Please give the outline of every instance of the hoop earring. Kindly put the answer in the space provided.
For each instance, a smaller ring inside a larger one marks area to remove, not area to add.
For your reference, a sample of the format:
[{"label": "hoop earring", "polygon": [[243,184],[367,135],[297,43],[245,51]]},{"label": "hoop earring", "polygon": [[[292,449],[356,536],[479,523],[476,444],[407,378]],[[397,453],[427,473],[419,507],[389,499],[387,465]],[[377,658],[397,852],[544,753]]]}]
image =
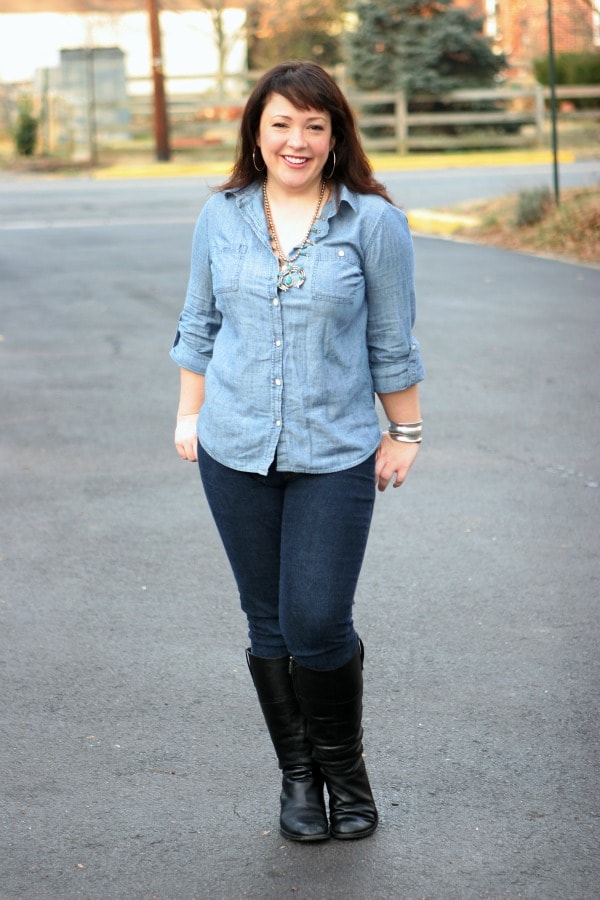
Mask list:
[{"label": "hoop earring", "polygon": [[255,146],[253,150],[252,157],[253,164],[256,171],[260,173],[260,172],[264,172],[266,168],[266,165],[263,159],[263,167],[259,168],[256,163],[256,153],[257,147]]},{"label": "hoop earring", "polygon": [[333,158],[333,163],[332,168],[330,173],[326,175],[323,172],[323,176],[325,179],[329,179],[332,177],[336,167],[336,161],[337,163],[336,157],[335,150],[332,150]]}]

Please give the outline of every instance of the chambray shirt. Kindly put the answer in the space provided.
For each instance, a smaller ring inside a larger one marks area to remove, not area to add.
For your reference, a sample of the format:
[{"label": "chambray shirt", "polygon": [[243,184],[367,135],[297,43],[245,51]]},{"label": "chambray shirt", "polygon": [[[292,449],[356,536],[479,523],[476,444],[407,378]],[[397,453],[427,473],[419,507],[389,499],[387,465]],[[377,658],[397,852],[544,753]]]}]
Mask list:
[{"label": "chambray shirt", "polygon": [[324,473],[343,470],[359,464],[375,451],[382,437],[373,394],[404,390],[425,377],[418,343],[412,334],[415,312],[412,244],[405,215],[380,197],[353,193],[343,187],[336,190],[314,224],[310,243],[296,264],[305,270],[306,282],[285,292],[277,290],[278,263],[271,248],[263,205],[261,183],[244,189],[215,193],[203,207],[195,229],[188,289],[171,355],[179,366],[205,376],[205,399],[198,421],[198,436],[203,449],[218,462],[236,470],[266,474],[275,457],[279,471]]}]

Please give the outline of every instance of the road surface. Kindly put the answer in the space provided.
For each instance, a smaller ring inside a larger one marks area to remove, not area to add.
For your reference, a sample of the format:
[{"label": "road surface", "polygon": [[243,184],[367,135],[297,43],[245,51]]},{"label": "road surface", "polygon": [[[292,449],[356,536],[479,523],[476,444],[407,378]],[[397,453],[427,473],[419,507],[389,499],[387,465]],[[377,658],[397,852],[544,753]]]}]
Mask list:
[{"label": "road surface", "polygon": [[0,897],[47,900],[186,900],[299,897],[314,900],[512,898],[589,900],[599,893],[598,669],[599,397],[600,270],[465,244],[417,237],[418,334],[429,373],[422,392],[427,432],[419,459],[406,485],[379,497],[356,607],[356,624],[365,642],[365,748],[382,827],[367,841],[304,846],[284,841],[277,831],[278,772],[244,662],[245,628],[232,580],[193,466],[179,461],[171,444],[178,376],[168,354],[185,288],[194,209],[203,189],[198,181],[103,185],[77,180],[0,185],[1,401],[0,740]]}]

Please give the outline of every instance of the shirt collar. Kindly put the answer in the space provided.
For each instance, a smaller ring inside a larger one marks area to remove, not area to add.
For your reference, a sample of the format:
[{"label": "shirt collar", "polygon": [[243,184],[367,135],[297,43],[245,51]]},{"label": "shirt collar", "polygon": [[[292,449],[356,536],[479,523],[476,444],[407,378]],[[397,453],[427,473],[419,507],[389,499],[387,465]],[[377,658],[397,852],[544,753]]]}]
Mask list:
[{"label": "shirt collar", "polygon": [[[242,188],[232,188],[225,191],[226,196],[235,196],[238,207],[241,208],[250,205],[257,200],[257,194],[262,207],[262,191],[263,181],[257,181],[246,187]],[[334,198],[336,195],[338,200],[337,209],[345,202],[356,212],[358,208],[358,199],[357,194],[351,191],[343,184],[336,184],[334,191]]]},{"label": "shirt collar", "polygon": [[356,212],[358,209],[358,198],[357,194],[349,190],[344,184],[336,185],[336,189],[338,200],[338,209],[344,201]]}]

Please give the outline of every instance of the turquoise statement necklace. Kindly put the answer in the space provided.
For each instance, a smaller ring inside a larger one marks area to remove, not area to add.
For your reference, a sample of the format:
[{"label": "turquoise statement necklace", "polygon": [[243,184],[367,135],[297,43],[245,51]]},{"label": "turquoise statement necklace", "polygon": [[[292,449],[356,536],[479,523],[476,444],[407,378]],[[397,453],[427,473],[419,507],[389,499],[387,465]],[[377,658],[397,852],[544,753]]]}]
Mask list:
[{"label": "turquoise statement necklace", "polygon": [[325,181],[322,182],[319,198],[316,209],[305,237],[298,251],[291,256],[287,256],[282,250],[273,219],[267,192],[267,178],[263,184],[263,194],[265,214],[269,230],[269,237],[271,241],[273,250],[280,266],[277,277],[277,289],[284,292],[293,287],[300,288],[306,280],[306,274],[303,268],[295,264],[301,255],[304,255],[307,245],[311,243],[310,236],[320,211],[325,193],[326,185]]}]

